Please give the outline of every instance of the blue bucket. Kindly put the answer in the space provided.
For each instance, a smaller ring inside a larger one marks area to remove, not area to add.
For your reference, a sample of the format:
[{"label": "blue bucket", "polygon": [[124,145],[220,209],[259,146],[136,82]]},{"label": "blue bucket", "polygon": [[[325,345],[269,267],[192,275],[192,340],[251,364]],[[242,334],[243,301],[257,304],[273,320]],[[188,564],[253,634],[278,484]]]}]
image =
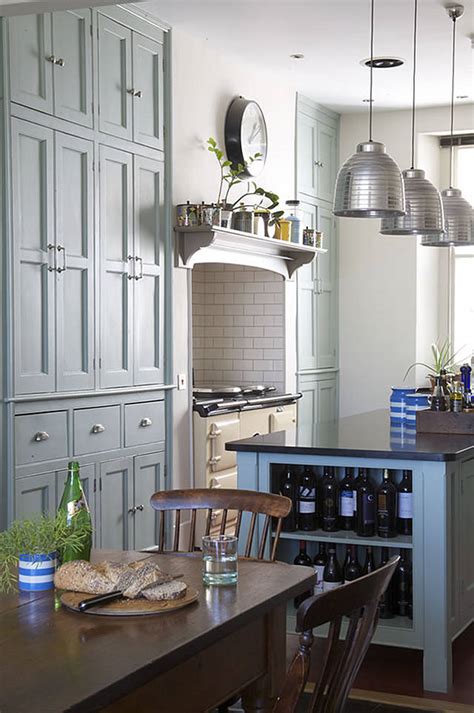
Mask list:
[{"label": "blue bucket", "polygon": [[47,554],[23,554],[19,555],[18,575],[19,587],[20,591],[41,591],[54,589],[54,577],[57,561],[57,554],[54,552]]}]

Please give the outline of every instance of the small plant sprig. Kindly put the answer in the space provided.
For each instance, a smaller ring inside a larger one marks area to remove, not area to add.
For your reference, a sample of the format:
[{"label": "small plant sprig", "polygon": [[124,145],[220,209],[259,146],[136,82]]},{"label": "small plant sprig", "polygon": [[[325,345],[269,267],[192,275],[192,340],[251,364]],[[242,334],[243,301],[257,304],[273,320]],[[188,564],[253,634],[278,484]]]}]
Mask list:
[{"label": "small plant sprig", "polygon": [[461,349],[453,352],[451,342],[447,338],[441,346],[435,343],[431,345],[433,360],[432,364],[427,364],[423,362],[416,362],[410,365],[405,374],[404,379],[405,380],[411,370],[416,366],[422,366],[429,370],[430,373],[437,376],[443,368],[446,372],[457,368],[456,359]]},{"label": "small plant sprig", "polygon": [[16,570],[20,554],[48,554],[54,552],[62,553],[66,547],[76,552],[80,551],[86,539],[92,533],[89,525],[82,523],[71,527],[67,522],[65,513],[58,513],[54,518],[43,515],[31,519],[14,521],[8,530],[0,532],[0,592],[10,592],[16,589],[17,574]]}]

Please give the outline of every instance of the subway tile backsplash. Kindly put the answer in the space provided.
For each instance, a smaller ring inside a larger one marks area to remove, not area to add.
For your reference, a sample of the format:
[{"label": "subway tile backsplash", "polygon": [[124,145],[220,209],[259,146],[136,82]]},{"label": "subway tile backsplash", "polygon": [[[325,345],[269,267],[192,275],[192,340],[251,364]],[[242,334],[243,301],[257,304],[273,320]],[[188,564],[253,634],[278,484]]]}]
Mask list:
[{"label": "subway tile backsplash", "polygon": [[285,284],[281,276],[266,270],[228,265],[211,264],[194,266],[192,274],[193,358],[195,384],[248,384],[263,383],[275,386],[284,392],[284,306]]}]

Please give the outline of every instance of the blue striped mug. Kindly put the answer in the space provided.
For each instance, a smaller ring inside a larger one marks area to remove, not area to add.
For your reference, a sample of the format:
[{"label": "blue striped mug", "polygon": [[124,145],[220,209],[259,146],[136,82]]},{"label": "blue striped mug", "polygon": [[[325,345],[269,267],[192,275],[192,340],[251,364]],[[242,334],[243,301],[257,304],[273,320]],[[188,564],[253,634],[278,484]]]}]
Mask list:
[{"label": "blue striped mug", "polygon": [[402,425],[405,417],[405,399],[408,394],[414,394],[417,388],[413,387],[392,387],[392,392],[390,398],[390,421],[392,426]]},{"label": "blue striped mug", "polygon": [[405,404],[405,417],[404,422],[406,427],[413,429],[416,429],[416,415],[417,411],[426,409],[429,407],[428,394],[424,393],[417,393],[413,394],[407,394]]},{"label": "blue striped mug", "polygon": [[23,591],[42,591],[54,588],[54,577],[57,561],[57,552],[46,554],[19,554],[18,573],[19,590]]}]

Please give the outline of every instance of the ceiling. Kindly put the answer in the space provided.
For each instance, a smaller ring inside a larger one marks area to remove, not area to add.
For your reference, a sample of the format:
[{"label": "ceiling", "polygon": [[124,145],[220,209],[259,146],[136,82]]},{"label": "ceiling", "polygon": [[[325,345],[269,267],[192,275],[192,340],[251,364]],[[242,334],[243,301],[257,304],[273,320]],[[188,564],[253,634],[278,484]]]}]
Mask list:
[{"label": "ceiling", "polygon": [[[203,38],[219,51],[231,54],[250,65],[258,64],[274,72],[276,81],[289,81],[302,93],[339,111],[365,110],[366,104],[361,101],[368,96],[369,70],[359,62],[370,55],[369,34],[370,0],[148,0],[139,6],[174,27]],[[375,0],[375,56],[389,55],[403,58],[407,63],[399,68],[374,70],[374,108],[401,108],[411,106],[413,0]],[[438,106],[448,104],[450,97],[451,46],[451,23],[444,8],[450,2],[441,0],[419,0],[418,83],[417,101],[420,106]],[[459,101],[470,102],[474,100],[473,70],[474,0],[463,0],[465,14],[457,23],[457,72],[455,94],[470,97]],[[296,60],[288,56],[295,53],[304,53],[304,59]]]}]

